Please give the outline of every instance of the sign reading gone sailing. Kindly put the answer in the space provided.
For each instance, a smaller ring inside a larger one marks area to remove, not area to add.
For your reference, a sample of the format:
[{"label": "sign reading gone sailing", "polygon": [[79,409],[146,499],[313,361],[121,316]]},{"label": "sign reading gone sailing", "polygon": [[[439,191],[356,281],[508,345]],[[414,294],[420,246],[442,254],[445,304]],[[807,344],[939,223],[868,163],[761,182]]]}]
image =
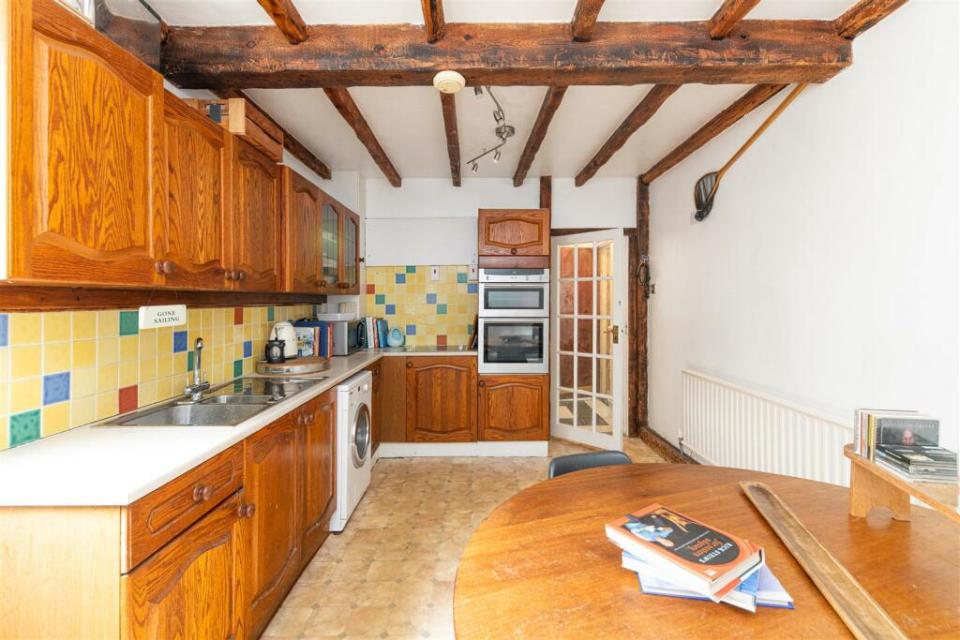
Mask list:
[{"label": "sign reading gone sailing", "polygon": [[158,328],[172,326],[185,325],[187,313],[186,305],[162,305],[160,306],[148,306],[139,308],[139,329],[145,329]]}]

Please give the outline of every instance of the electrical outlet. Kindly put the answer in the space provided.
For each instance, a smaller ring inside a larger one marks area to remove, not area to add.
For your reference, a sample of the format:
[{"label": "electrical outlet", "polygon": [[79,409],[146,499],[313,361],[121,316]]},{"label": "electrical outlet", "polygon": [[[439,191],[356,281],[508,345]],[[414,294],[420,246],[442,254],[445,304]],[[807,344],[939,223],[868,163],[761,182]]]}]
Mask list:
[{"label": "electrical outlet", "polygon": [[478,267],[476,261],[469,263],[468,270],[468,281],[475,282],[478,280]]},{"label": "electrical outlet", "polygon": [[439,266],[432,266],[431,269],[431,280],[434,281],[438,281],[440,277],[440,271]]}]

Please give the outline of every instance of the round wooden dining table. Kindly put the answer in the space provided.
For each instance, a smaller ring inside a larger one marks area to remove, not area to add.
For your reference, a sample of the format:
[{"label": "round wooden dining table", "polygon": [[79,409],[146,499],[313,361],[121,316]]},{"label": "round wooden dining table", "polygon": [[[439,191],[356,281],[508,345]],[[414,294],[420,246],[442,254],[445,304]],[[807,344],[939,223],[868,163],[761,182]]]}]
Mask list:
[{"label": "round wooden dining table", "polygon": [[[742,492],[738,482],[751,479],[767,483],[807,527],[911,638],[960,638],[960,527],[933,511],[913,506],[911,521],[895,521],[875,512],[868,519],[849,516],[847,488],[785,476],[710,466],[661,464],[632,464],[579,471],[533,485],[504,502],[475,530],[462,555],[457,575],[454,602],[455,629],[458,640],[478,638],[850,638],[850,632],[767,523]],[[620,567],[621,551],[605,537],[604,524],[654,502],[764,546],[767,564],[796,602],[793,610],[760,608],[753,614],[723,604],[641,594],[636,574]]]}]

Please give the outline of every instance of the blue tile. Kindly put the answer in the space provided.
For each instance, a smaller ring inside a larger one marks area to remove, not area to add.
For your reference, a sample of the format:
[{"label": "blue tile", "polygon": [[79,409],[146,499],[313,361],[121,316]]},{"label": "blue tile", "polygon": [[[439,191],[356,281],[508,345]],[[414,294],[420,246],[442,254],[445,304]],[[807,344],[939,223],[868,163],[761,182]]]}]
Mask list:
[{"label": "blue tile", "polygon": [[405,270],[407,274],[415,274],[416,272],[416,266],[412,265],[406,265]]},{"label": "blue tile", "polygon": [[187,351],[187,331],[178,331],[173,333],[173,352],[175,353]]},{"label": "blue tile", "polygon": [[435,293],[427,293],[426,296],[426,303],[429,304],[436,304],[437,302],[437,294]]},{"label": "blue tile", "polygon": [[436,308],[438,316],[439,315],[445,315],[447,312],[447,305],[445,304],[438,304]]},{"label": "blue tile", "polygon": [[478,287],[477,283],[468,283],[467,288],[467,293],[470,294],[477,294],[478,292]]},{"label": "blue tile", "polygon": [[64,372],[53,374],[45,375],[43,379],[43,404],[47,405],[68,400],[70,396],[70,372]]},{"label": "blue tile", "polygon": [[398,284],[405,284],[406,282],[406,274],[402,273],[399,273],[395,274],[395,283]]},{"label": "blue tile", "polygon": [[416,325],[413,325],[410,324],[406,325],[406,335],[407,335],[411,336],[416,335]]},{"label": "blue tile", "polygon": [[40,410],[36,409],[26,412],[17,414],[10,416],[9,433],[9,443],[11,447],[17,446],[40,438]]},{"label": "blue tile", "polygon": [[253,348],[252,341],[243,341],[243,357],[245,358],[252,357],[253,352]]},{"label": "blue tile", "polygon": [[9,318],[8,314],[0,314],[0,347],[7,346],[9,341]]},{"label": "blue tile", "polygon": [[463,284],[468,282],[468,274],[464,272],[458,272],[457,275],[457,283]]},{"label": "blue tile", "polygon": [[385,314],[388,315],[395,315],[396,313],[396,306],[393,304],[387,304],[385,307]]}]

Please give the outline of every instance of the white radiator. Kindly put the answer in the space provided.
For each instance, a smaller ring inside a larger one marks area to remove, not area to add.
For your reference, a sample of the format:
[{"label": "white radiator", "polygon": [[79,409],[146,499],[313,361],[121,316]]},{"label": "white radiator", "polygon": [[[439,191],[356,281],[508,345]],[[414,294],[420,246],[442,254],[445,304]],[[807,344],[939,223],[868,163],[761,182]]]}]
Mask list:
[{"label": "white radiator", "polygon": [[702,463],[776,473],[849,486],[849,462],[842,454],[843,445],[853,440],[853,429],[851,425],[777,398],[690,370],[682,370],[682,446],[684,451]]}]

